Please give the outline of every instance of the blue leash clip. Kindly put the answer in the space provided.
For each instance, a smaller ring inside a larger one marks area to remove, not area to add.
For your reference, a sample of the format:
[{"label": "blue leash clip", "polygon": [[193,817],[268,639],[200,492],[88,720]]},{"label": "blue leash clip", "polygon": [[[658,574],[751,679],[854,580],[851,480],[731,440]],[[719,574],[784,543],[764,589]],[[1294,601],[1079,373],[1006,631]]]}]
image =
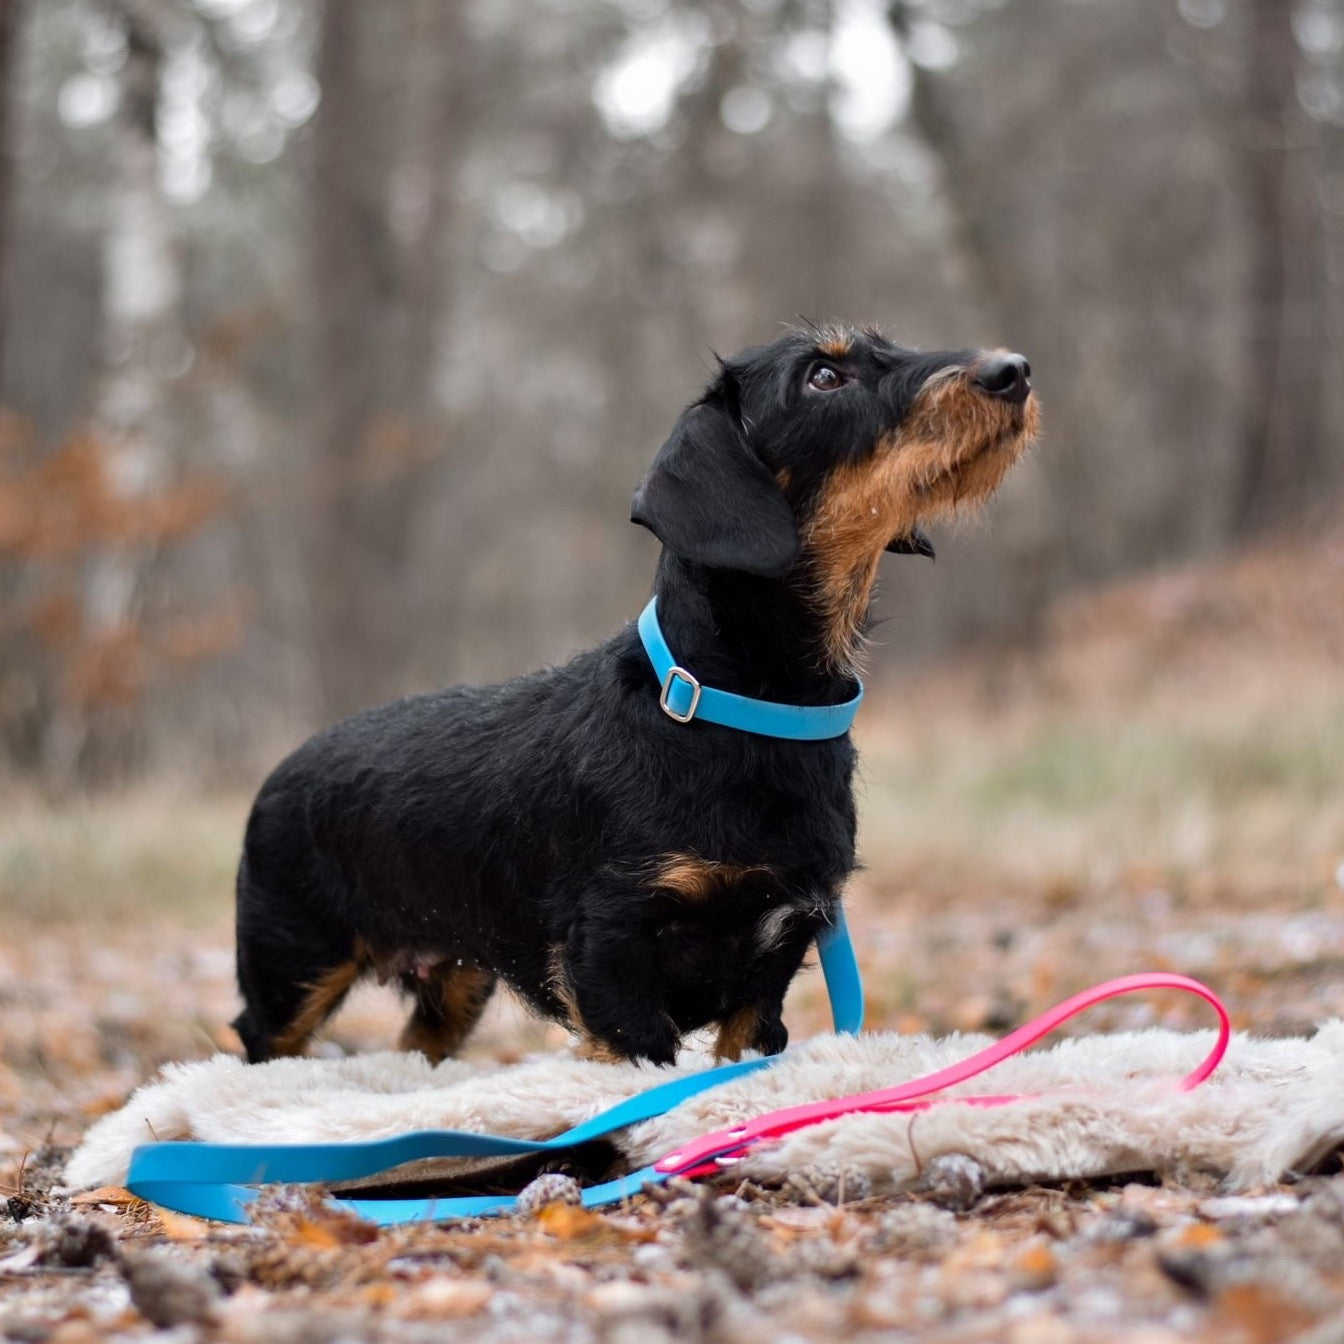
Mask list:
[{"label": "blue leash clip", "polygon": [[[778,1056],[730,1063],[657,1085],[548,1140],[530,1140],[453,1130],[425,1130],[368,1142],[280,1145],[236,1145],[195,1142],[161,1142],[137,1146],[132,1155],[126,1189],[144,1200],[179,1212],[229,1223],[248,1223],[248,1207],[257,1197],[257,1186],[269,1183],[340,1183],[373,1176],[414,1160],[456,1157],[515,1157],[538,1153],[561,1152],[663,1114],[702,1091],[773,1065]],[[485,1195],[419,1199],[334,1199],[332,1203],[380,1226],[439,1221],[511,1211],[517,1204],[516,1195]],[[836,1033],[857,1034],[863,1026],[864,1002],[858,963],[842,907],[836,906],[835,921],[817,940]],[[619,1201],[668,1178],[650,1166],[582,1191],[584,1207],[595,1207]]]}]

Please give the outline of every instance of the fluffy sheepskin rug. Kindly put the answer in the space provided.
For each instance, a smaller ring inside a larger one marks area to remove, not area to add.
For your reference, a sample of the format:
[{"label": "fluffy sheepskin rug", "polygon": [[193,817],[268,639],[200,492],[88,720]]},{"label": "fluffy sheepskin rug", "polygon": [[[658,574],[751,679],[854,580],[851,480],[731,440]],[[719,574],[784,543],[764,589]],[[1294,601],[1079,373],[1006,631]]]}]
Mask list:
[{"label": "fluffy sheepskin rug", "polygon": [[[1213,1174],[1231,1191],[1253,1187],[1311,1167],[1344,1141],[1344,1021],[1331,1021],[1309,1039],[1258,1040],[1238,1035],[1213,1079],[1190,1093],[1177,1092],[1173,1082],[1194,1067],[1212,1045],[1213,1034],[1159,1031],[1076,1038],[1004,1062],[949,1095],[1024,1094],[1023,1099],[995,1108],[939,1105],[915,1114],[855,1115],[797,1132],[738,1165],[736,1175],[770,1183],[795,1175],[852,1179],[876,1193],[909,1187],[935,1157],[962,1153],[979,1163],[989,1184],[1012,1184],[1140,1172]],[[67,1167],[67,1183],[79,1188],[124,1183],[132,1148],[147,1141],[192,1139],[233,1143],[309,1143],[372,1139],[425,1128],[451,1128],[539,1138],[553,1135],[654,1084],[707,1067],[707,1058],[687,1053],[674,1069],[605,1064],[556,1055],[510,1066],[451,1060],[432,1068],[420,1055],[381,1053],[340,1060],[286,1059],[249,1067],[230,1055],[167,1067],[120,1109],[96,1122]],[[989,1043],[986,1037],[865,1034],[855,1037],[819,1036],[790,1048],[773,1066],[699,1095],[665,1115],[614,1136],[618,1148],[633,1170],[692,1138],[777,1108],[896,1085],[964,1058]]]}]

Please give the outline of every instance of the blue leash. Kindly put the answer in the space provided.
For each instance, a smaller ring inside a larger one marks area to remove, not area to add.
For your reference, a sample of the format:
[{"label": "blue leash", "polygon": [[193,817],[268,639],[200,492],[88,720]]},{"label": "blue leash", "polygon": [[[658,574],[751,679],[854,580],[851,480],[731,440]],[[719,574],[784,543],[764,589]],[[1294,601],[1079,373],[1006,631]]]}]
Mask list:
[{"label": "blue leash", "polygon": [[[280,1145],[236,1145],[195,1142],[158,1142],[135,1148],[126,1187],[135,1196],[179,1212],[231,1223],[248,1223],[248,1205],[257,1198],[256,1184],[285,1182],[337,1184],[377,1174],[405,1163],[430,1158],[461,1157],[509,1157],[563,1151],[665,1113],[702,1091],[772,1065],[778,1056],[726,1064],[655,1086],[548,1140],[529,1140],[452,1130],[425,1130],[368,1142]],[[836,1033],[855,1034],[862,1028],[864,1002],[858,963],[842,907],[836,906],[835,922],[820,934],[818,948]],[[481,1195],[431,1199],[333,1200],[333,1204],[381,1226],[438,1221],[509,1211],[518,1201],[514,1195]],[[584,1207],[600,1206],[635,1195],[645,1186],[668,1178],[650,1166],[581,1192]]]}]

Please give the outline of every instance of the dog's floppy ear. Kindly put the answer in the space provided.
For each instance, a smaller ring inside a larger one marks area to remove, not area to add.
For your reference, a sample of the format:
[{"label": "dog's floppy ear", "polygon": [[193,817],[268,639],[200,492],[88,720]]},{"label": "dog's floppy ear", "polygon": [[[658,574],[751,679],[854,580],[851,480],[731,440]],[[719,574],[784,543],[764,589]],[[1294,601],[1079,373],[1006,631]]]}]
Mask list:
[{"label": "dog's floppy ear", "polygon": [[892,539],[884,549],[889,553],[912,554],[924,556],[931,559],[935,559],[935,551],[932,543],[922,529],[917,527]]},{"label": "dog's floppy ear", "polygon": [[769,577],[781,577],[796,562],[801,542],[793,514],[775,478],[750,449],[731,406],[724,377],[702,401],[685,410],[633,496],[631,520],[650,529],[671,552],[704,565]]}]

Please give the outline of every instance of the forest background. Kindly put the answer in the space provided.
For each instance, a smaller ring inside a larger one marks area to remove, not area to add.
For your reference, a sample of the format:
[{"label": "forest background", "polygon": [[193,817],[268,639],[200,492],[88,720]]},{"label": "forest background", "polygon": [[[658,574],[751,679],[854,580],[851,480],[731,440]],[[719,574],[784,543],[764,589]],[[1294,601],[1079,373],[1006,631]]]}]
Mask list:
[{"label": "forest background", "polygon": [[1258,535],[1329,527],[1344,471],[1344,6],[1337,0],[478,0],[0,0],[0,777],[53,792],[165,776],[212,788],[253,784],[286,742],[359,705],[452,680],[499,678],[575,652],[639,610],[656,544],[626,522],[629,493],[676,415],[724,353],[766,338],[794,316],[878,322],[909,345],[1011,345],[1031,358],[1048,425],[1039,453],[1007,483],[985,526],[943,537],[938,562],[888,560],[874,678],[880,687],[970,644],[1008,656],[1037,644],[1060,595],[1156,565],[1226,553]]}]

